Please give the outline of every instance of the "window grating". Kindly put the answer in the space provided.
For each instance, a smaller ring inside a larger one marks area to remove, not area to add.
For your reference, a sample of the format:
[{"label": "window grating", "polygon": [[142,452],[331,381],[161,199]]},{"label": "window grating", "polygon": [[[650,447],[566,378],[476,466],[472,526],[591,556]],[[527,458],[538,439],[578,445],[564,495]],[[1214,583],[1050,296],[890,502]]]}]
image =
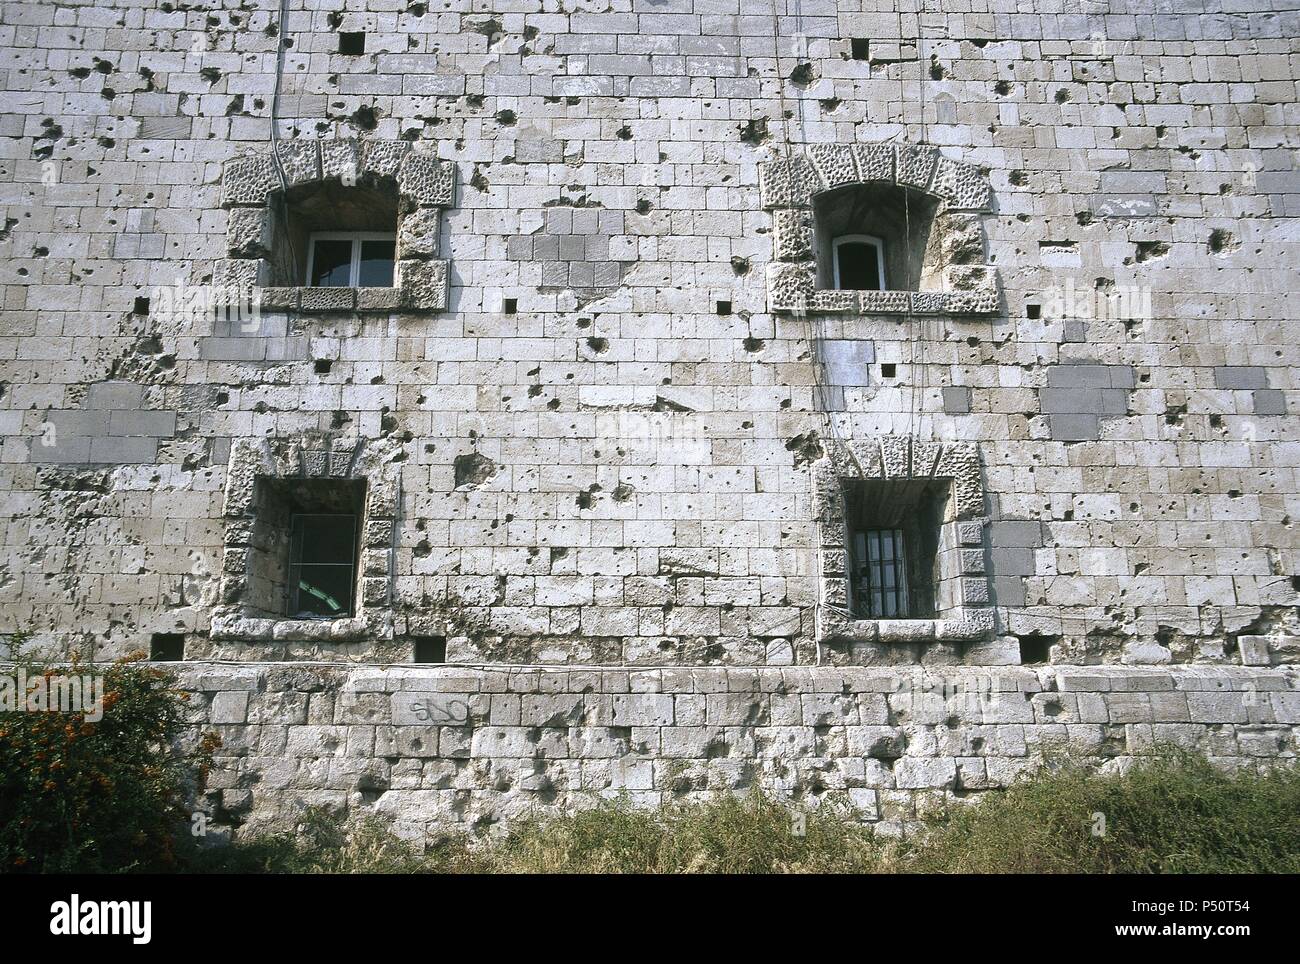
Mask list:
[{"label": "window grating", "polygon": [[909,614],[906,564],[903,529],[874,529],[856,532],[854,536],[854,554],[858,592],[865,601],[869,618],[907,618]]}]

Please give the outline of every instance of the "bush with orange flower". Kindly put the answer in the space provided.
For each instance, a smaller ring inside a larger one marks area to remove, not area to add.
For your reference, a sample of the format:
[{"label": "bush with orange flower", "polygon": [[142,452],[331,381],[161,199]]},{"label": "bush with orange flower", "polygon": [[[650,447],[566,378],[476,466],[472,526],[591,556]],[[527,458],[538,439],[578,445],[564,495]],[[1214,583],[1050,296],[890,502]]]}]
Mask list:
[{"label": "bush with orange flower", "polygon": [[192,753],[181,751],[185,694],[175,688],[175,678],[134,656],[111,664],[50,666],[29,660],[0,668],[14,680],[21,668],[29,679],[57,674],[104,674],[103,718],[91,723],[84,714],[43,711],[0,712],[0,872],[105,872],[169,870],[177,865],[176,838],[189,822],[190,810],[186,803],[198,789],[207,766],[205,743]]}]

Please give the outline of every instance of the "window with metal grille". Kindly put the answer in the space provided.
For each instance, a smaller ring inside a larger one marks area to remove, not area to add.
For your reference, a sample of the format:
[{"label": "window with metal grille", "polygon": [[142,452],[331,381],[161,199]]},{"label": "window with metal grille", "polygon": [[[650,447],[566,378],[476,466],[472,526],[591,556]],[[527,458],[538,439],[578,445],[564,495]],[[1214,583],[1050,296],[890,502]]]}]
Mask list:
[{"label": "window with metal grille", "polygon": [[904,618],[909,612],[907,585],[907,570],[905,544],[903,530],[895,528],[860,531],[855,533],[853,555],[859,592],[864,598],[869,618]]},{"label": "window with metal grille", "polygon": [[845,512],[848,534],[849,603],[854,616],[860,619],[918,619],[934,617],[938,603],[938,553],[941,529],[949,500],[949,484],[943,479],[857,479],[844,484]]},{"label": "window with metal grille", "polygon": [[357,518],[354,514],[294,514],[291,523],[289,581],[289,615],[294,618],[338,618],[352,615],[355,590]]}]

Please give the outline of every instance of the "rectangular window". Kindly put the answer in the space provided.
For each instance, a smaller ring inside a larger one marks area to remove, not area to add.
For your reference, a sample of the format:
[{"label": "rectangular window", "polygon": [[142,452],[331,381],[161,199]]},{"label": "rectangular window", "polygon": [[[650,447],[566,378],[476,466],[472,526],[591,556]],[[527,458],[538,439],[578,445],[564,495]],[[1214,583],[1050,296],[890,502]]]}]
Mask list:
[{"label": "rectangular window", "polygon": [[836,238],[833,243],[834,255],[834,283],[836,288],[842,290],[886,290],[884,255],[884,244],[879,238],[863,235],[849,235]]},{"label": "rectangular window", "polygon": [[357,516],[349,514],[300,513],[292,515],[290,539],[289,590],[289,615],[293,618],[340,618],[352,615],[355,591]]},{"label": "rectangular window", "polygon": [[395,234],[364,232],[312,233],[310,240],[306,284],[313,287],[392,287],[394,278]]},{"label": "rectangular window", "polygon": [[855,533],[854,560],[859,591],[864,598],[870,618],[905,618],[909,613],[907,586],[907,569],[903,529],[870,529]]},{"label": "rectangular window", "polygon": [[950,486],[945,480],[922,478],[851,480],[844,484],[850,607],[855,619],[932,619],[947,597],[941,599],[938,557],[942,526],[950,503]]}]

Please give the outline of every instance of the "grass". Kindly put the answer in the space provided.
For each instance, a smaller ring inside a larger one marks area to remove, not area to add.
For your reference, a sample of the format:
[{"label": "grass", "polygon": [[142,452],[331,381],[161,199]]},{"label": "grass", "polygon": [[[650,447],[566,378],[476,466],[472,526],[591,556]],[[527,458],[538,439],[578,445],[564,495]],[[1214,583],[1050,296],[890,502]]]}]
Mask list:
[{"label": "grass", "polygon": [[765,795],[720,795],[708,802],[645,811],[606,802],[588,810],[545,821],[520,822],[499,839],[452,838],[420,850],[395,837],[373,817],[345,827],[321,814],[309,814],[299,835],[266,835],[200,854],[193,869],[210,872],[361,873],[888,873],[892,872],[1035,873],[1293,873],[1300,871],[1300,766],[1226,774],[1201,758],[1172,752],[1151,758],[1122,773],[1101,774],[1073,762],[1058,763],[1002,792],[984,794],[977,802],[929,817],[917,832],[900,841],[878,836],[843,810],[795,811]]}]

